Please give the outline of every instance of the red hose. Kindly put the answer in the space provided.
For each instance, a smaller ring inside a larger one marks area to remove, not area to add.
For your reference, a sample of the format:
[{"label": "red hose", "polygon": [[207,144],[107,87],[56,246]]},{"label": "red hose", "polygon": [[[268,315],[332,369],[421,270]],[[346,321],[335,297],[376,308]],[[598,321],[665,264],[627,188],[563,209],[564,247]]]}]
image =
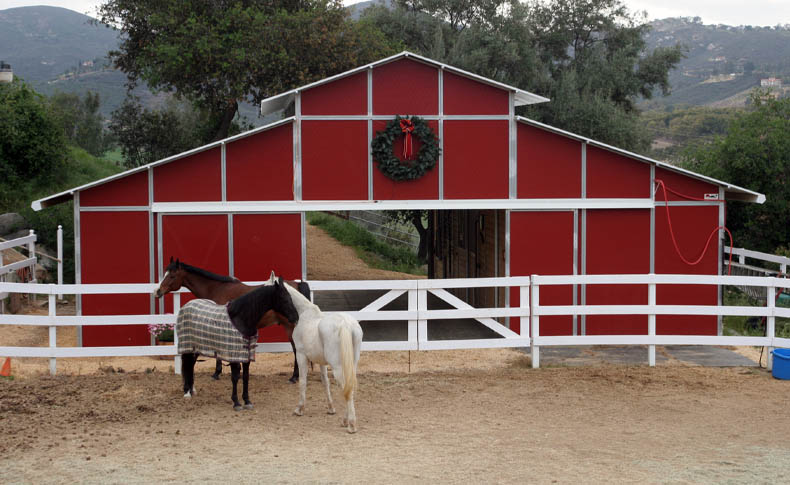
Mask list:
[{"label": "red hose", "polygon": [[[691,200],[704,201],[706,200],[685,195],[681,193],[668,189],[662,179],[656,179],[655,182],[663,189],[665,202],[666,215],[671,239],[675,250],[677,254],[684,263],[690,266],[694,266],[700,263],[708,250],[711,241],[716,232],[722,229],[728,234],[730,241],[730,247],[733,248],[733,238],[731,232],[724,226],[718,226],[711,232],[703,249],[700,255],[695,261],[691,261],[685,258],[681,252],[675,236],[670,216],[667,192],[670,192],[681,197]],[[731,273],[732,252],[730,250],[728,268],[728,277]]]}]

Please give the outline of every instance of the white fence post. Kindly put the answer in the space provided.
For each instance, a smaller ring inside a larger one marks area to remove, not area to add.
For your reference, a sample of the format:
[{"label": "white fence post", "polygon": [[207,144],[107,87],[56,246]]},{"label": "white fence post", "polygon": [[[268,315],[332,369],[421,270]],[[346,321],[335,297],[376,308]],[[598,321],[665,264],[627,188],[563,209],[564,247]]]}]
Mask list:
[{"label": "white fence post", "polygon": [[[63,234],[62,225],[58,225],[57,234],[57,281],[58,285],[63,285]],[[63,300],[63,294],[59,293],[57,296],[59,300]]]},{"label": "white fence post", "polygon": [[[56,316],[56,301],[54,292],[48,295],[48,315],[53,321]],[[56,330],[57,328],[54,324],[49,327],[49,348],[53,349],[57,347],[57,335]],[[49,359],[50,369],[50,374],[54,376],[56,373],[56,358],[53,357]]]},{"label": "white fence post", "polygon": [[[28,244],[28,257],[32,258],[36,258],[35,253],[35,237]],[[30,283],[37,283],[36,276],[36,268],[35,263],[30,269]],[[28,295],[30,303],[36,300],[36,294],[34,293]],[[29,232],[29,236],[35,236],[35,231],[31,229]]]},{"label": "white fence post", "polygon": [[[521,286],[519,289],[519,305],[521,309],[530,309],[530,286]],[[531,327],[530,322],[530,317],[523,314],[520,318],[520,336],[530,336],[530,331]]]},{"label": "white fence post", "polygon": [[[766,321],[766,335],[772,342],[775,337],[775,310],[776,288],[772,286],[768,286],[766,289],[767,298],[766,305],[769,311]],[[773,361],[772,354],[774,347],[767,347],[766,366],[767,370],[772,370],[772,365]]]},{"label": "white fence post", "polygon": [[536,275],[531,275],[530,279],[531,283],[530,312],[530,319],[531,323],[530,327],[532,368],[539,368],[539,347],[536,343],[539,336],[539,286],[536,282]]},{"label": "white fence post", "polygon": [[[427,341],[427,335],[425,336],[421,335],[422,328],[417,319],[408,321],[408,340],[411,342],[416,342],[416,349],[419,350],[421,342],[424,336]],[[417,289],[409,289],[407,292],[407,307],[409,312],[416,312],[418,308],[418,298]]]},{"label": "white fence post", "polygon": [[[417,306],[416,310],[420,313],[426,312],[428,308],[427,303],[427,289],[417,287],[420,288],[415,291],[417,302]],[[427,345],[428,339],[427,320],[418,318],[417,322],[418,328],[418,351],[419,349],[419,343],[424,341]]]},{"label": "white fence post", "polygon": [[[656,298],[656,286],[655,282],[651,282],[648,286],[648,304],[651,308],[651,312],[648,316],[648,335],[651,337],[655,337],[656,333],[656,318],[655,307],[657,299]],[[656,360],[655,345],[648,345],[648,363],[650,367],[654,367],[656,364]],[[655,276],[652,273],[651,276]]]},{"label": "white fence post", "polygon": [[[174,373],[179,376],[182,372],[181,363],[182,365],[180,354],[178,354],[178,336],[175,323],[173,328],[174,340],[174,344],[176,351],[174,359]],[[173,311],[174,315],[178,315],[180,311],[180,293],[174,291],[173,296]]]}]

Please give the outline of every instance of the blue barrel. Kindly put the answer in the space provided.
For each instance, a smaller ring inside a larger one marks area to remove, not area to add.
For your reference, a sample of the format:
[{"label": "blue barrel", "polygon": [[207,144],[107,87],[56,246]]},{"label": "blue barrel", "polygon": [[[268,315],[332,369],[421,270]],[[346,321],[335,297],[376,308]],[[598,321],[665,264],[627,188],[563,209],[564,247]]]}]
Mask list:
[{"label": "blue barrel", "polygon": [[790,349],[781,348],[773,349],[773,361],[772,374],[775,379],[790,380]]}]

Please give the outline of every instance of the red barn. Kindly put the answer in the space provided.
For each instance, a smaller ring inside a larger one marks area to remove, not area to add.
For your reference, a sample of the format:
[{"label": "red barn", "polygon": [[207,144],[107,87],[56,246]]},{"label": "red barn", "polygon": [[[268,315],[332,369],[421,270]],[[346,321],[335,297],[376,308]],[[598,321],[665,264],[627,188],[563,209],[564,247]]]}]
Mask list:
[{"label": "red barn", "polygon": [[[264,280],[272,269],[289,279],[306,277],[305,212],[320,210],[372,210],[431,209],[431,276],[438,277],[516,276],[535,274],[656,273],[720,274],[722,243],[718,235],[697,266],[685,264],[675,249],[659,180],[666,185],[675,241],[687,259],[697,259],[708,235],[725,221],[724,200],[763,201],[763,195],[515,116],[515,107],[548,99],[406,52],[265,100],[261,110],[268,113],[287,108],[293,115],[281,121],[33,202],[36,210],[68,200],[74,200],[77,283],[145,283],[158,281],[171,255],[219,274],[231,274],[243,280]],[[441,151],[435,167],[417,179],[395,182],[381,173],[371,155],[371,142],[396,115],[421,117],[436,136]],[[647,316],[585,317],[547,317],[541,321],[542,334],[645,334]],[[647,289],[639,287],[546,288],[541,297],[544,304],[647,304]],[[156,311],[153,297],[142,295],[85,295],[80,304],[82,314],[138,314]],[[81,341],[84,346],[145,345],[151,340],[144,326],[85,327]],[[658,317],[658,334],[717,334],[717,317]],[[719,297],[715,288],[659,288],[658,303],[716,304]],[[518,292],[474,290],[466,293],[466,299],[498,306],[518,304]],[[266,339],[282,339],[279,329],[267,329]]]}]

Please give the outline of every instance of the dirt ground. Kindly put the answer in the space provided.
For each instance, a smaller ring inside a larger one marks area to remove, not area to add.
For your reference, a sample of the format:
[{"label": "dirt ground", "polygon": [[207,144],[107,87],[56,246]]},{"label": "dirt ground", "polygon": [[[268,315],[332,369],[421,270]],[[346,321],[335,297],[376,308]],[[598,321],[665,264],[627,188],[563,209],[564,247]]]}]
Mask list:
[{"label": "dirt ground", "polygon": [[[293,358],[290,354],[262,354],[252,366],[250,389],[255,410],[234,412],[230,406],[230,379],[211,380],[212,361],[199,363],[196,379],[197,397],[188,401],[182,398],[180,377],[172,373],[172,361],[149,357],[128,358],[58,359],[58,376],[50,377],[45,359],[13,359],[13,380],[0,378],[0,483],[128,483],[221,481],[243,483],[480,483],[485,482],[576,483],[629,482],[664,483],[788,483],[790,478],[790,381],[775,380],[766,370],[751,368],[706,368],[670,363],[656,367],[601,365],[531,369],[527,355],[512,349],[422,352],[365,352],[361,357],[356,405],[359,433],[349,436],[340,425],[340,417],[325,414],[325,400],[317,374],[310,374],[306,414],[300,418],[291,414],[298,398],[296,386],[288,382]],[[404,276],[361,267],[350,249],[340,247],[319,230],[311,227],[308,236],[309,279],[396,278]],[[47,329],[2,328],[0,345],[46,345]],[[58,343],[76,342],[76,332],[60,329]],[[333,389],[339,414],[343,408],[339,391]]]}]

